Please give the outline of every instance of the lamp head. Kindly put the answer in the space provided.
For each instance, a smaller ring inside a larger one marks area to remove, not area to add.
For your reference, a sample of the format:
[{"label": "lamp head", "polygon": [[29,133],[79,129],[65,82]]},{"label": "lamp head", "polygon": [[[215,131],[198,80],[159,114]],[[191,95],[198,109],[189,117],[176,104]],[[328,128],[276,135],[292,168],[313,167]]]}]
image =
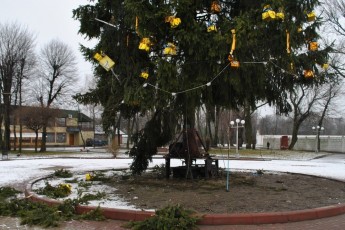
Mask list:
[{"label": "lamp head", "polygon": [[240,122],[240,119],[237,119],[235,120],[237,124]]},{"label": "lamp head", "polygon": [[234,125],[234,121],[231,121],[230,124],[233,125]]},{"label": "lamp head", "polygon": [[245,120],[241,120],[241,124],[244,125],[245,124]]}]

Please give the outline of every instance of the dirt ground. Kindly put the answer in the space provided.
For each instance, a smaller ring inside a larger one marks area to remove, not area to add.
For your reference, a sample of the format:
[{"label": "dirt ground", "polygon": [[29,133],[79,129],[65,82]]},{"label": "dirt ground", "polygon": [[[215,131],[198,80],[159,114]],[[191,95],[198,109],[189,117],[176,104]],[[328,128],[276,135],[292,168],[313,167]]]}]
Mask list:
[{"label": "dirt ground", "polygon": [[170,205],[179,204],[186,208],[194,210],[200,213],[240,213],[251,212],[258,213],[308,209],[341,203],[345,203],[345,183],[326,179],[309,176],[292,174],[276,174],[265,172],[231,172],[229,175],[229,183],[227,186],[227,174],[225,173],[215,178],[209,179],[166,179],[162,177],[159,178],[156,173],[147,173],[137,177],[119,176],[113,184],[118,189],[116,193],[122,197],[131,204],[135,204],[138,208],[147,209],[158,209]]}]

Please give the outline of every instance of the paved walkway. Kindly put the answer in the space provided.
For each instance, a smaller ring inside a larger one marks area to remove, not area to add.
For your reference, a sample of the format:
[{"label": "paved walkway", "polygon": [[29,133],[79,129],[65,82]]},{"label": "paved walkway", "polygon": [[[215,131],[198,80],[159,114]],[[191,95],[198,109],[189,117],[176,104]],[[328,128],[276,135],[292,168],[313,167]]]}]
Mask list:
[{"label": "paved walkway", "polygon": [[[229,225],[203,226],[198,226],[200,230],[310,230],[345,230],[345,214],[338,216],[309,221],[295,222],[291,223],[279,224],[257,225]],[[127,229],[121,226],[127,222],[112,220],[108,220],[99,222],[95,221],[73,221],[62,223],[59,227],[55,228],[48,228],[53,230],[57,229],[64,230],[123,230]],[[15,218],[10,218],[6,217],[4,218],[0,218],[0,230],[16,229],[17,230],[41,230],[44,228],[36,227],[32,227],[20,225],[19,219]]]}]

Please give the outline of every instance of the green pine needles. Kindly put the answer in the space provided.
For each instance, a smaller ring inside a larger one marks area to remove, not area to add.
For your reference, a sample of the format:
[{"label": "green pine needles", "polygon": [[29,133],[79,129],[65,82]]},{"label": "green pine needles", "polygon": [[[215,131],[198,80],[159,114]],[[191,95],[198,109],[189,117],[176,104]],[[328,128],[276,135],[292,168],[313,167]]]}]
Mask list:
[{"label": "green pine needles", "polygon": [[76,220],[93,220],[100,221],[105,219],[99,207],[96,209],[82,215],[77,215],[75,212],[75,206],[79,204],[79,200],[77,199],[72,200],[70,199],[65,200],[63,203],[57,206],[49,206],[45,204],[36,202],[32,202],[26,198],[22,199],[15,197],[20,192],[10,187],[0,187],[0,216],[21,217],[21,224],[25,225],[34,226],[51,227],[55,227],[59,226],[59,223],[63,221]]},{"label": "green pine needles", "polygon": [[193,215],[193,211],[185,209],[179,205],[174,206],[168,206],[162,209],[156,211],[154,216],[143,221],[137,222],[129,222],[128,227],[134,230],[188,230],[197,229],[196,223],[199,218],[197,216]]}]

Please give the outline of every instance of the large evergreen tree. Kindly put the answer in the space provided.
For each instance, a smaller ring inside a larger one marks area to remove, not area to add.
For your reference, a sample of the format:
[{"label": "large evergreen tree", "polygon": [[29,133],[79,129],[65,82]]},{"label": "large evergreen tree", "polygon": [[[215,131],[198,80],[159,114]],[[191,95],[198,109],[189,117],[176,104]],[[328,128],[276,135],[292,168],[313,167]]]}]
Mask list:
[{"label": "large evergreen tree", "polygon": [[[319,47],[313,51],[308,50],[309,43],[316,45],[318,37],[317,29],[320,24],[318,18],[312,20],[306,16],[320,3],[316,0],[298,0],[294,1],[282,0],[269,1],[233,0],[214,1],[184,0],[152,0],[148,1],[136,0],[117,1],[113,0],[100,0],[93,4],[82,6],[74,10],[74,17],[81,22],[80,32],[91,38],[99,38],[99,43],[92,49],[81,47],[85,55],[90,61],[96,52],[103,52],[114,60],[116,64],[112,72],[103,70],[94,59],[95,71],[99,79],[97,88],[93,91],[76,97],[83,102],[100,102],[105,108],[103,116],[105,125],[115,125],[115,119],[118,114],[128,117],[138,112],[154,111],[152,119],[137,136],[135,146],[131,151],[134,161],[132,168],[134,173],[139,173],[145,170],[152,155],[156,153],[156,147],[166,143],[171,139],[177,121],[181,118],[186,126],[193,127],[196,108],[203,105],[216,106],[234,109],[244,107],[248,117],[259,99],[277,105],[281,112],[287,112],[292,109],[286,100],[287,91],[291,90],[295,84],[318,84],[324,81],[320,66],[326,63],[328,48]],[[166,55],[166,46],[172,44],[176,46],[176,54],[172,53]],[[273,18],[264,19],[262,14],[265,7]],[[231,67],[229,58],[239,62],[240,67]],[[148,79],[139,77],[143,71],[148,73]],[[306,70],[318,77],[304,76]]]}]

